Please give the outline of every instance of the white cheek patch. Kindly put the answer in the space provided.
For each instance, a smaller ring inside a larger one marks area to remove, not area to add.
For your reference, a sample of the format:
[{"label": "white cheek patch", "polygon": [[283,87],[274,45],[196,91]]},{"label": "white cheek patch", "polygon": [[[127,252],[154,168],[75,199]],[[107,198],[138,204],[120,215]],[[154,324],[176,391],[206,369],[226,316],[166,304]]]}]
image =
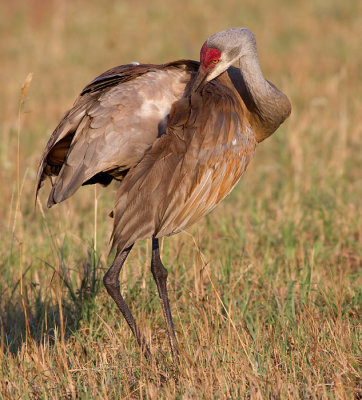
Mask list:
[{"label": "white cheek patch", "polygon": [[220,59],[220,60],[211,71],[207,78],[207,81],[209,81],[217,77],[225,71],[226,71],[229,66],[229,64],[225,61],[222,59]]}]

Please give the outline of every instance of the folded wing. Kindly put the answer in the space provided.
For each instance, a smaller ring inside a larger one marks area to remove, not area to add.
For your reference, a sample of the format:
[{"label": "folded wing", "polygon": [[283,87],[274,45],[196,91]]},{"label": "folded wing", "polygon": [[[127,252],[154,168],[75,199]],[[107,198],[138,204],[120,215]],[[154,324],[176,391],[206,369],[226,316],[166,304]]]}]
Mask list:
[{"label": "folded wing", "polygon": [[39,168],[37,193],[45,176],[56,176],[48,200],[49,207],[68,198],[82,185],[97,182],[107,185],[114,179],[121,180],[131,167],[137,164],[154,141],[165,132],[169,113],[173,103],[181,97],[192,75],[198,69],[198,64],[190,61],[181,61],[162,65],[125,65],[108,71],[97,78],[84,89],[71,110],[66,114],[53,133],[43,153]]},{"label": "folded wing", "polygon": [[118,190],[116,205],[114,211],[113,247],[120,251],[137,241],[151,236],[160,237],[173,234],[188,227],[210,211],[230,192],[246,169],[255,149],[256,141],[247,118],[244,104],[226,74],[207,84],[200,94],[195,93],[175,103],[171,112],[166,134],[154,142],[152,147],[141,160],[127,175]]}]

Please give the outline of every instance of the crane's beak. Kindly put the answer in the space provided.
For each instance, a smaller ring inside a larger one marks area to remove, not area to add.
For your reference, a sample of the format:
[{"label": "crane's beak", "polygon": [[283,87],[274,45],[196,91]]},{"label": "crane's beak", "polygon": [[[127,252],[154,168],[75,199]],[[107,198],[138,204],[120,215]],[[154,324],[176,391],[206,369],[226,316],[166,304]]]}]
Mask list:
[{"label": "crane's beak", "polygon": [[208,74],[207,70],[206,70],[201,66],[200,66],[197,74],[194,80],[191,91],[194,92],[200,91],[204,85],[206,78]]}]

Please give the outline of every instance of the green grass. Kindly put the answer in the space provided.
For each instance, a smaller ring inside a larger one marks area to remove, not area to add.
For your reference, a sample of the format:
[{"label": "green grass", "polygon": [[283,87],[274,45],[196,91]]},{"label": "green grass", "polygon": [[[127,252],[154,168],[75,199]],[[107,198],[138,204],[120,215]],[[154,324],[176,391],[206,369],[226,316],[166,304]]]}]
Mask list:
[{"label": "green grass", "polygon": [[[0,178],[2,191],[0,198],[0,399],[96,398],[237,399],[348,399],[361,397],[361,259],[362,253],[361,164],[362,54],[360,50],[362,11],[360,2],[316,1],[223,1],[145,2],[87,1],[51,2],[18,0],[0,3],[0,51],[2,63],[0,74]],[[210,34],[230,26],[247,26],[256,34],[261,65],[266,77],[290,96],[294,112],[276,134],[258,146],[256,156],[236,189],[215,211],[186,232],[162,241],[163,260],[169,271],[169,294],[182,356],[179,369],[173,365],[156,287],[150,272],[150,242],[142,241],[134,247],[121,274],[122,290],[153,351],[161,362],[160,371],[144,360],[126,324],[102,285],[102,276],[113,259],[107,257],[112,223],[108,215],[114,200],[116,185],[105,189],[81,188],[71,199],[46,211],[47,183],[35,212],[33,196],[38,162],[49,135],[84,85],[109,67],[133,61],[158,63],[181,58],[197,59],[200,46]],[[30,71],[34,77],[24,98],[18,126],[18,110],[21,86]],[[20,159],[17,163],[17,138],[20,132]]]}]

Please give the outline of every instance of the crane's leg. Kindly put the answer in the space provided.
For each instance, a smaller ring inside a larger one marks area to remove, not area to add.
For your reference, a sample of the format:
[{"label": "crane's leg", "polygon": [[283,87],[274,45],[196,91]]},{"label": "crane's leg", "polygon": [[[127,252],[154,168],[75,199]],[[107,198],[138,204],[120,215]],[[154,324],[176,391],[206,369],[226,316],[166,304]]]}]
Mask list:
[{"label": "crane's leg", "polygon": [[119,274],[126,259],[133,246],[133,245],[120,252],[122,253],[117,254],[111,266],[105,275],[103,279],[104,284],[108,292],[115,302],[122,313],[133,333],[136,338],[139,345],[147,358],[152,359],[152,355],[146,343],[145,339],[141,333],[131,312],[127,304],[123,298],[120,292]]},{"label": "crane's leg", "polygon": [[167,278],[168,274],[167,270],[162,263],[160,256],[159,249],[159,242],[157,238],[152,238],[152,252],[151,271],[156,282],[161,303],[167,328],[169,340],[173,356],[176,361],[179,362],[179,355],[177,342],[174,330],[174,327],[170,307],[167,290]]}]

